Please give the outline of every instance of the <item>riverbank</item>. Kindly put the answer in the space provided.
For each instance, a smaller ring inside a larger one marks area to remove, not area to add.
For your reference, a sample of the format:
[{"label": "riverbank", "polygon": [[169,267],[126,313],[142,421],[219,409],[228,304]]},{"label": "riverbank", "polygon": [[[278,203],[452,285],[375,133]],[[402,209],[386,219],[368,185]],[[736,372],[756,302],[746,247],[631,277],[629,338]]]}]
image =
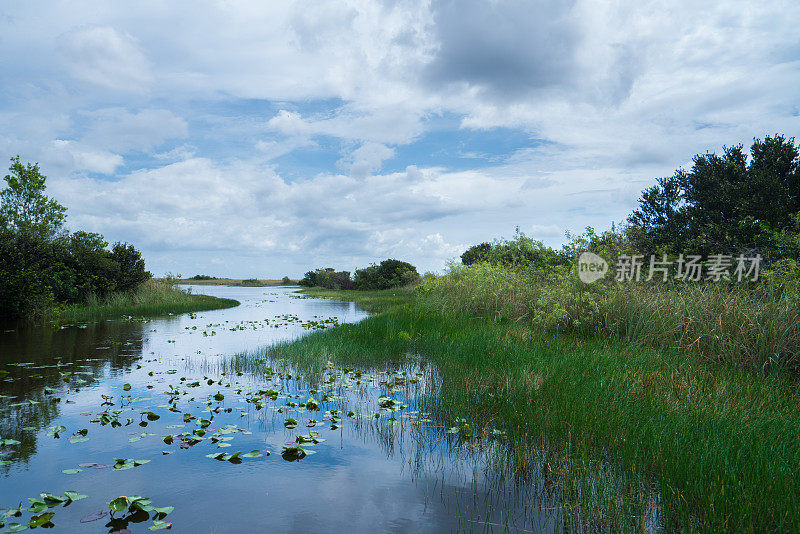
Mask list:
[{"label": "riverbank", "polygon": [[325,298],[353,302],[358,306],[371,313],[377,313],[385,311],[393,307],[410,303],[414,300],[414,291],[411,289],[403,288],[384,290],[331,290],[318,287],[304,288],[297,292],[310,298]]},{"label": "riverbank", "polygon": [[[375,309],[389,310],[354,325],[346,325],[268,350],[271,356],[355,366],[395,364],[419,353],[438,367],[443,381],[436,403],[439,412],[451,417],[467,417],[475,430],[488,423],[506,429],[512,457],[523,473],[533,471],[545,479],[569,471],[558,489],[586,511],[582,520],[602,529],[645,530],[644,520],[653,504],[646,491],[655,488],[663,515],[660,521],[668,530],[735,531],[779,531],[800,529],[800,481],[794,476],[800,468],[800,395],[791,377],[765,373],[730,365],[698,362],[677,351],[663,351],[601,336],[591,338],[537,333],[522,323],[497,321],[444,313],[425,304],[424,297],[397,306],[398,295],[376,293],[369,296]],[[540,450],[549,450],[548,460],[536,462]],[[349,300],[346,292],[331,292],[327,296]],[[597,465],[609,466],[598,475]],[[313,290],[306,293],[318,296],[323,292]],[[410,293],[399,298],[414,299]]]},{"label": "riverbank", "polygon": [[290,280],[289,283],[285,283],[281,280],[253,279],[236,279],[224,278],[202,279],[196,279],[190,278],[188,279],[173,279],[172,282],[181,285],[217,285],[237,287],[257,287],[286,286],[297,285],[297,281]]},{"label": "riverbank", "polygon": [[184,313],[234,307],[240,304],[236,300],[193,294],[170,284],[154,281],[148,281],[133,292],[111,294],[102,300],[93,299],[86,303],[67,305],[50,310],[46,316],[46,321],[58,323],[87,322],[122,316],[149,316]]}]

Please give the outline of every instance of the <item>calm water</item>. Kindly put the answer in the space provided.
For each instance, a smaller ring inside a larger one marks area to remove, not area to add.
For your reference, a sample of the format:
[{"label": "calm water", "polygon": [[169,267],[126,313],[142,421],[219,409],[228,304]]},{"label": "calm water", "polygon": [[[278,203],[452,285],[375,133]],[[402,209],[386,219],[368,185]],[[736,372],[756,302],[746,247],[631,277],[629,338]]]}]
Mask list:
[{"label": "calm water", "polygon": [[[358,321],[367,315],[351,303],[296,297],[290,288],[241,288],[202,286],[193,291],[238,299],[241,307],[148,320],[119,320],[54,329],[38,328],[0,332],[0,438],[13,441],[0,446],[0,513],[24,504],[21,516],[6,519],[6,529],[11,522],[27,524],[31,517],[29,497],[75,491],[88,497],[49,508],[56,530],[67,532],[144,532],[154,525],[152,512],[109,514],[108,502],[121,495],[139,495],[149,498],[153,507],[175,507],[163,520],[172,523],[172,532],[376,532],[551,530],[561,522],[529,488],[508,480],[487,467],[501,445],[492,441],[462,440],[417,407],[418,397],[436,381],[435,372],[421,363],[400,369],[360,371],[330,368],[312,381],[287,362],[266,362],[274,373],[237,371],[231,362],[234,355],[307,334],[316,325]],[[282,452],[300,439],[307,454],[294,449]],[[147,461],[122,470],[124,460]],[[310,397],[317,402],[319,410],[308,410]],[[286,428],[286,419],[297,420],[297,428]],[[236,457],[237,450],[252,457]]]}]

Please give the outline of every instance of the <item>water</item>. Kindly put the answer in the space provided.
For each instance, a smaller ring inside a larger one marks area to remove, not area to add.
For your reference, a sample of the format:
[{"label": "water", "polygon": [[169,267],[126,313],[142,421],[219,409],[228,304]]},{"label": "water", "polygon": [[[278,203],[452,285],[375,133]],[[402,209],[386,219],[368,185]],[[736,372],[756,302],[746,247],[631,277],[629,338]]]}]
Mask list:
[{"label": "water", "polygon": [[[535,487],[518,483],[492,468],[492,459],[502,454],[502,443],[493,439],[463,439],[449,432],[436,416],[419,411],[419,396],[437,383],[435,371],[421,362],[400,369],[346,370],[329,367],[322,375],[306,376],[286,362],[267,362],[274,374],[236,369],[232,356],[306,334],[316,327],[360,320],[367,314],[351,303],[297,297],[290,288],[243,288],[204,286],[193,291],[240,300],[241,307],[147,320],[117,320],[57,329],[35,328],[0,333],[0,387],[0,437],[17,441],[0,446],[0,514],[23,503],[22,516],[5,519],[6,524],[28,524],[30,500],[46,492],[60,497],[73,490],[88,497],[48,508],[56,529],[63,532],[144,532],[154,525],[155,511],[110,514],[108,503],[120,495],[148,497],[154,507],[175,507],[163,520],[176,532],[305,531],[391,532],[452,531],[536,531],[558,529],[562,521]],[[320,442],[301,445],[309,454],[300,459],[292,456],[299,434]],[[310,397],[319,403],[319,411],[304,406]],[[121,470],[125,460],[145,463]],[[285,428],[289,417],[299,422],[296,428]],[[236,457],[235,452],[252,453],[250,458]]]}]

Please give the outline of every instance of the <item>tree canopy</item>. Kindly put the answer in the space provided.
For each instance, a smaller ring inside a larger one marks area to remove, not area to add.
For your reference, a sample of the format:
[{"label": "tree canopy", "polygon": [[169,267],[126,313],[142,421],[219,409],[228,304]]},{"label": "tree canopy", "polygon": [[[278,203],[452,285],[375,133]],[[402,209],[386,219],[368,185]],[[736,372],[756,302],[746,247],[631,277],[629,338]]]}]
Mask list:
[{"label": "tree canopy", "polygon": [[31,318],[60,303],[84,301],[92,296],[102,297],[112,292],[133,290],[150,277],[140,253],[132,245],[116,242],[109,251],[108,244],[101,234],[82,231],[69,232],[65,230],[66,208],[46,195],[46,177],[40,171],[38,164],[23,164],[17,156],[11,159],[10,174],[5,176],[6,187],[0,192],[0,316],[16,318]]},{"label": "tree canopy", "polygon": [[776,135],[762,140],[756,139],[750,148],[749,158],[742,145],[723,147],[722,154],[707,153],[695,156],[690,171],[679,170],[671,177],[658,179],[657,184],[644,191],[639,201],[639,207],[628,218],[628,233],[634,249],[643,253],[677,253],[691,251],[699,254],[732,253],[743,250],[759,251],[764,257],[775,254],[776,241],[780,234],[794,228],[800,210],[800,152],[793,139]]}]

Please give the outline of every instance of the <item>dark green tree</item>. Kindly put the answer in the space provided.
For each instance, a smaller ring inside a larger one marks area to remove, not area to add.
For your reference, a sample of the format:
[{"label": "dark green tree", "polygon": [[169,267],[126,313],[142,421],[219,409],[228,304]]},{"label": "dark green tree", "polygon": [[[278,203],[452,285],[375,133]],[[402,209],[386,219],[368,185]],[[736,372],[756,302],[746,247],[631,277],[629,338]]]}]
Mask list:
[{"label": "dark green tree", "polygon": [[136,250],[132,245],[125,243],[117,242],[113,246],[108,258],[117,266],[114,272],[115,290],[120,291],[129,291],[134,289],[153,275],[145,269],[145,263],[140,251]]},{"label": "dark green tree", "polygon": [[647,188],[642,194],[639,204],[639,209],[634,211],[628,218],[630,237],[635,241],[642,252],[653,253],[659,252],[678,253],[685,240],[684,234],[687,217],[684,196],[685,173],[679,171],[671,177],[657,179],[657,185]]},{"label": "dark green tree", "polygon": [[353,278],[354,288],[361,290],[365,290],[386,289],[403,286],[415,283],[419,281],[420,277],[415,267],[409,263],[394,259],[387,259],[377,265],[373,264],[365,268],[356,270]]},{"label": "dark green tree", "polygon": [[461,255],[461,260],[462,264],[468,266],[488,259],[488,255],[492,248],[491,244],[487,242],[472,246]]},{"label": "dark green tree", "polygon": [[765,256],[780,260],[781,254],[774,245],[785,238],[779,236],[793,228],[800,209],[800,154],[793,138],[776,135],[753,143],[748,157],[742,146],[724,147],[721,155],[710,153],[695,156],[690,171],[678,170],[673,177],[659,179],[657,184],[643,192],[638,209],[630,215],[626,232],[635,251],[644,254],[662,252],[677,254],[681,252],[705,255],[716,253],[734,253],[745,250],[761,252]]},{"label": "dark green tree", "polygon": [[19,155],[11,158],[10,174],[5,176],[6,186],[0,193],[0,226],[14,233],[31,235],[38,238],[53,239],[61,233],[66,217],[66,208],[44,194],[45,189],[46,176],[41,174],[38,164],[21,164]]}]

